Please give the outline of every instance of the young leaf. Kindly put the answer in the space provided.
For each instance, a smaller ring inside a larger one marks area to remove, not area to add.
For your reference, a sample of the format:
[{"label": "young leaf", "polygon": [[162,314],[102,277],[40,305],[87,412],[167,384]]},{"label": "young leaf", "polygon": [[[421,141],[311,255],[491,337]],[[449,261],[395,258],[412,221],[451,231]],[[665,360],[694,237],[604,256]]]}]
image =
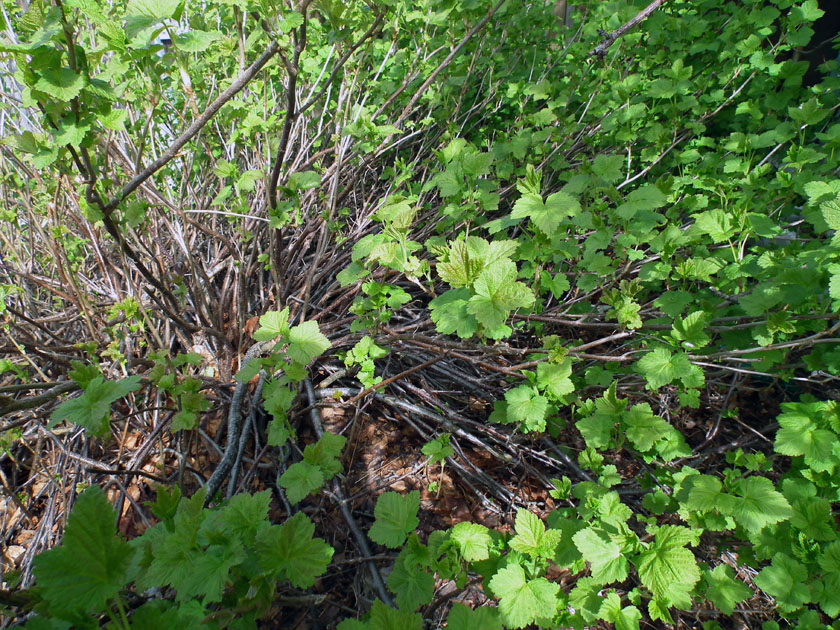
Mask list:
[{"label": "young leaf", "polygon": [[572,371],[571,359],[567,357],[561,363],[554,363],[542,362],[537,365],[537,385],[555,400],[561,399],[575,390],[574,385],[569,377]]},{"label": "young leaf", "polygon": [[431,603],[434,595],[435,579],[428,571],[422,569],[413,563],[409,565],[406,560],[405,554],[401,553],[396,562],[393,569],[388,577],[387,584],[389,589],[395,594],[398,607],[404,611],[415,611],[419,606]]},{"label": "young leaf", "polygon": [[489,550],[492,540],[488,529],[480,524],[467,522],[457,523],[452,529],[450,535],[450,539],[454,542],[463,558],[468,562],[473,562],[485,560],[489,558]]},{"label": "young leaf", "polygon": [[330,341],[321,333],[317,322],[313,321],[306,321],[290,329],[289,337],[289,345],[287,351],[289,358],[304,366],[331,347]]},{"label": "young leaf", "polygon": [[133,552],[130,547],[115,530],[115,514],[103,491],[97,486],[93,486],[80,495],[69,517],[62,544],[37,556],[34,561],[34,572],[40,591],[52,610],[79,611],[86,612],[104,610],[109,599],[115,596],[127,582],[130,562]]},{"label": "young leaf", "polygon": [[325,482],[330,480],[333,476],[341,471],[343,467],[340,460],[341,452],[347,440],[346,437],[333,434],[325,431],[320,439],[314,444],[307,445],[304,450],[304,461],[319,468],[323,474]]},{"label": "young leaf", "polygon": [[526,432],[541,432],[545,430],[545,418],[548,407],[548,399],[540,395],[531,387],[527,385],[522,385],[508,391],[505,396],[507,404],[507,422],[520,422]]},{"label": "young leaf", "polygon": [[495,330],[502,326],[513,309],[528,307],[534,303],[534,296],[525,284],[516,281],[517,272],[515,264],[509,259],[502,259],[491,264],[480,273],[473,286],[475,293],[470,299],[467,306],[468,312],[476,317],[477,321],[489,331]]},{"label": "young leaf", "polygon": [[452,607],[447,618],[446,630],[503,630],[503,628],[499,614],[498,609],[485,606],[480,607],[473,610],[462,604],[456,603]]},{"label": "young leaf", "polygon": [[96,377],[89,382],[82,396],[61,403],[51,415],[49,426],[53,427],[58,423],[65,420],[81,426],[96,437],[104,438],[109,435],[110,413],[111,404],[129,393],[139,389],[141,376],[135,375],[119,381],[107,381],[100,377]]},{"label": "young leaf", "polygon": [[573,541],[585,560],[591,564],[592,578],[600,584],[607,584],[615,582],[620,582],[626,579],[629,572],[629,564],[619,545],[609,539],[607,535],[598,529],[590,527],[577,532],[573,537]]},{"label": "young leaf", "polygon": [[770,566],[764,568],[755,578],[755,584],[769,595],[775,598],[777,606],[783,611],[792,612],[811,600],[811,594],[807,583],[808,571],[802,564],[784,553],[777,553],[773,558]]},{"label": "young leaf", "polygon": [[648,403],[641,403],[634,406],[625,412],[623,420],[627,427],[626,432],[627,437],[640,452],[648,452],[654,444],[668,433],[675,430],[667,421],[653,414],[651,407]]},{"label": "young leaf", "polygon": [[731,514],[739,524],[752,533],[760,531],[763,527],[789,519],[792,515],[791,507],[782,494],[775,490],[771,481],[767,478],[754,476],[741,480],[736,489],[737,496],[732,501]]},{"label": "young leaf", "polygon": [[370,626],[370,630],[423,630],[423,618],[418,614],[407,611],[396,610],[387,606],[378,599],[375,600],[371,610]]},{"label": "young leaf", "polygon": [[421,495],[416,490],[409,493],[404,497],[395,492],[385,492],[378,497],[374,512],[375,521],[369,532],[370,539],[389,548],[397,548],[405,542],[407,534],[413,531],[420,524],[417,515]]},{"label": "young leaf", "polygon": [[334,551],[323,539],[313,537],[315,527],[308,517],[299,511],[282,525],[262,529],[257,536],[257,545],[259,560],[263,567],[275,574],[279,579],[286,578],[294,587],[304,589],[313,586],[315,578],[323,574],[332,558]]},{"label": "young leaf", "polygon": [[516,534],[509,542],[510,548],[530,556],[535,559],[552,557],[561,539],[561,531],[554,529],[546,530],[543,522],[537,515],[520,508],[517,512],[515,523]]},{"label": "young leaf", "polygon": [[490,587],[495,595],[500,598],[499,607],[503,621],[508,628],[522,628],[534,622],[539,618],[552,618],[557,607],[557,596],[560,590],[560,586],[543,578],[527,581],[524,569],[517,564],[510,564],[497,572],[490,581]]},{"label": "young leaf", "polygon": [[323,485],[325,480],[322,470],[319,467],[304,461],[293,463],[283,474],[279,480],[280,485],[285,489],[289,500],[292,504],[296,504],[305,498],[310,494],[320,489]]},{"label": "young leaf", "polygon": [[706,596],[720,611],[727,615],[731,615],[734,610],[736,604],[750,597],[753,593],[752,589],[742,582],[734,579],[734,573],[731,567],[720,563],[714,570],[705,572],[705,580],[708,585]]},{"label": "young leaf", "polygon": [[270,311],[261,316],[259,320],[260,328],[255,331],[253,336],[256,341],[268,341],[280,336],[284,336],[288,334],[289,330],[289,310],[288,307],[280,311]]},{"label": "young leaf", "polygon": [[697,543],[697,536],[688,528],[670,525],[657,528],[655,539],[646,550],[642,551],[634,562],[637,568],[642,584],[658,598],[672,605],[683,608],[690,607],[691,600],[688,595],[700,579],[700,574],[694,554],[684,545]]},{"label": "young leaf", "polygon": [[641,613],[637,607],[633,605],[621,608],[621,599],[618,594],[613,591],[607,595],[600,607],[599,614],[601,618],[608,622],[615,624],[616,630],[639,630],[639,622],[641,618]]},{"label": "young leaf", "polygon": [[449,434],[444,433],[423,445],[421,452],[426,456],[431,458],[431,463],[435,464],[444,461],[446,458],[454,455],[454,451],[449,442],[451,438]]}]

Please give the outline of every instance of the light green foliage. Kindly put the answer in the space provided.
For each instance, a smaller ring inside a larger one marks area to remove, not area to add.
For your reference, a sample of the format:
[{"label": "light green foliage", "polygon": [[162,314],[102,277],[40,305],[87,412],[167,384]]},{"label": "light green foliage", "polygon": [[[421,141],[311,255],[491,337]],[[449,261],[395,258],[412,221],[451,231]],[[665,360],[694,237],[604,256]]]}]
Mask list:
[{"label": "light green foliage", "polygon": [[690,608],[691,604],[690,594],[700,578],[700,572],[693,554],[686,546],[698,544],[699,535],[687,528],[667,525],[655,529],[655,539],[646,549],[642,550],[634,561],[642,583],[656,598],[665,603],[666,607],[674,606],[684,609]]},{"label": "light green foliage", "polygon": [[523,509],[519,509],[516,516],[515,529],[516,534],[509,542],[510,548],[535,559],[544,558],[552,558],[561,539],[561,532],[554,529],[546,530],[544,523],[535,514]]},{"label": "light green foliage", "polygon": [[418,525],[417,512],[419,508],[420,495],[418,491],[413,491],[404,496],[394,492],[385,492],[378,497],[374,513],[376,519],[369,532],[369,537],[375,542],[390,548],[396,548],[403,544],[408,533],[412,532]]},{"label": "light green foliage", "polygon": [[747,585],[735,578],[732,568],[722,563],[710,571],[705,571],[704,580],[708,586],[706,596],[722,612],[726,614],[732,614],[736,604],[751,596],[753,592]]},{"label": "light green foliage", "polygon": [[508,628],[521,628],[542,618],[551,617],[557,605],[557,595],[560,589],[559,585],[548,581],[544,578],[528,580],[522,566],[511,564],[499,571],[490,581],[490,586],[494,594],[500,599],[499,608],[503,622]]},{"label": "light green foliage", "polygon": [[472,610],[460,603],[455,603],[451,609],[447,618],[447,628],[451,630],[472,630],[478,628],[485,630],[502,630],[503,626],[499,617],[498,610],[490,607],[482,607]]},{"label": "light green foliage", "polygon": [[35,575],[44,597],[53,613],[59,616],[76,611],[85,612],[101,610],[111,598],[116,596],[128,580],[132,552],[129,546],[115,531],[115,515],[103,491],[97,487],[92,487],[79,496],[68,522],[61,545],[40,555],[35,561],[34,568]]},{"label": "light green foliage", "polygon": [[49,426],[51,427],[63,421],[68,421],[83,427],[95,437],[105,438],[109,435],[111,407],[112,403],[139,389],[140,389],[141,376],[133,376],[117,381],[108,381],[100,376],[88,381],[81,396],[61,403],[51,415]]},{"label": "light green foliage", "polygon": [[346,440],[345,436],[338,436],[326,431],[318,441],[305,447],[303,461],[292,464],[279,478],[279,483],[287,493],[287,497],[292,504],[296,504],[311,494],[320,490],[325,483],[342,470],[340,455]]},{"label": "light green foliage", "polygon": [[[707,608],[728,615],[755,591],[732,570],[696,545],[700,538],[754,570],[770,627],[818,628],[840,615],[840,547],[834,513],[838,495],[838,403],[819,401],[840,369],[834,322],[840,303],[840,130],[835,101],[840,85],[834,60],[804,78],[819,8],[817,0],[697,1],[665,3],[613,44],[603,58],[589,54],[601,39],[637,14],[639,2],[594,1],[570,14],[571,30],[552,14],[553,3],[507,2],[472,36],[489,7],[477,2],[301,3],[297,10],[232,0],[196,8],[177,0],[32,2],[23,14],[10,2],[0,54],[14,76],[5,105],[3,185],[26,201],[0,208],[9,274],[23,260],[28,288],[0,285],[0,315],[12,319],[13,342],[27,321],[13,311],[31,303],[80,314],[93,338],[54,355],[73,357],[68,375],[85,391],[55,408],[49,427],[66,420],[101,438],[110,435],[111,404],[142,388],[173,412],[169,432],[194,430],[210,405],[202,392],[216,385],[195,356],[146,351],[164,333],[191,345],[208,332],[223,356],[238,347],[243,306],[264,309],[261,300],[290,300],[261,316],[254,339],[274,346],[239,369],[237,382],[261,377],[269,447],[296,438],[289,416],[309,364],[332,346],[315,321],[290,320],[290,313],[317,312],[365,388],[381,382],[375,372],[393,344],[427,351],[429,338],[503,372],[490,419],[496,432],[525,432],[510,443],[537,456],[568,448],[593,481],[546,471],[555,510],[545,519],[519,508],[512,533],[465,521],[418,542],[419,493],[380,495],[370,538],[400,552],[388,581],[400,610],[379,602],[340,628],[421,629],[417,608],[434,599],[434,576],[463,586],[476,573],[499,608],[452,606],[449,628],[583,627],[610,624],[622,630],[676,622],[671,609]],[[26,627],[253,627],[274,602],[276,582],[305,590],[327,569],[333,553],[301,512],[278,525],[268,521],[269,495],[241,496],[205,511],[202,497],[161,490],[151,512],[162,521],[128,545],[113,530],[114,515],[100,491],[79,496],[61,545],[35,561],[35,576],[49,617],[31,618]],[[757,427],[767,439],[726,454],[726,466],[702,440],[722,390],[721,372],[738,375],[714,442],[756,420],[739,387],[786,389],[777,429]],[[153,160],[270,45],[282,50],[212,116],[214,120],[124,200],[118,191]],[[326,434],[279,478],[290,502],[299,503],[340,472],[344,438]],[[153,587],[175,594],[120,619],[122,593]],[[134,269],[102,284],[85,272],[133,258]],[[32,380],[21,360],[41,361],[25,342],[2,370]],[[440,465],[454,452],[443,434],[421,450]],[[281,170],[276,199],[265,202],[273,165]],[[41,279],[70,280],[72,301]],[[564,588],[546,577],[554,564],[566,570]],[[105,380],[116,368],[136,371],[121,381]],[[305,112],[286,112],[287,90]],[[625,490],[643,492],[640,501],[621,502]],[[385,335],[394,321],[401,322],[396,341]],[[276,156],[285,128],[291,139]],[[171,322],[162,305],[184,320]],[[230,266],[206,267],[210,257]]]}]

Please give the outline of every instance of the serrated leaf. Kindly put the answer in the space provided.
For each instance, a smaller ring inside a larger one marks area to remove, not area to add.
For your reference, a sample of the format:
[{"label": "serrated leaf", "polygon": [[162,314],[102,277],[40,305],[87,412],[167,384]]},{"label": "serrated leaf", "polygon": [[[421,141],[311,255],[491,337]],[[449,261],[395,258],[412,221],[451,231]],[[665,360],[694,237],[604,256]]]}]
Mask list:
[{"label": "serrated leaf", "polygon": [[128,4],[126,11],[126,16],[143,16],[156,19],[161,20],[173,17],[181,4],[181,0],[131,0]]},{"label": "serrated leaf", "polygon": [[545,525],[539,517],[527,510],[519,508],[517,512],[515,523],[515,530],[516,534],[509,542],[510,549],[523,553],[535,559],[552,557],[561,539],[561,532],[554,529],[546,530]]},{"label": "serrated leaf", "polygon": [[639,630],[639,621],[641,618],[641,613],[636,606],[621,607],[621,599],[616,592],[610,592],[603,601],[599,610],[599,616],[606,621],[615,624],[616,630]]},{"label": "serrated leaf", "polygon": [[575,216],[581,212],[580,203],[569,194],[561,191],[550,195],[544,202],[540,195],[531,193],[523,195],[515,203],[511,215],[512,219],[530,218],[539,230],[547,236],[552,236],[562,219]]},{"label": "serrated leaf", "polygon": [[808,569],[799,562],[784,553],[776,553],[773,558],[771,565],[761,570],[754,580],[757,586],[769,595],[775,598],[777,606],[784,611],[795,611],[811,600],[811,593],[807,584],[808,578]]},{"label": "serrated leaf", "polygon": [[706,593],[706,597],[722,612],[727,615],[731,615],[734,610],[735,605],[753,595],[752,589],[742,582],[735,579],[733,569],[729,566],[721,563],[714,570],[705,572],[705,580],[708,585]]},{"label": "serrated leaf", "polygon": [[626,434],[628,438],[639,451],[646,452],[650,450],[654,444],[670,432],[675,430],[667,421],[653,414],[651,407],[648,403],[639,403],[624,413],[623,420],[626,426]]},{"label": "serrated leaf", "polygon": [[40,592],[52,610],[80,611],[84,612],[105,610],[109,599],[117,595],[128,580],[128,571],[133,551],[115,530],[115,513],[103,491],[97,486],[93,486],[80,495],[70,515],[61,545],[39,555],[34,560],[34,572]]},{"label": "serrated leaf", "polygon": [[557,607],[557,596],[560,589],[559,585],[542,578],[527,581],[524,569],[517,564],[510,564],[496,573],[490,581],[490,587],[496,596],[500,597],[499,609],[504,624],[510,628],[522,628],[534,622],[539,618],[551,618]]},{"label": "serrated leaf", "polygon": [[573,537],[573,541],[583,557],[591,566],[592,578],[600,584],[608,584],[625,580],[629,572],[629,564],[619,545],[608,538],[605,534],[594,528],[590,527],[577,532]]},{"label": "serrated leaf", "polygon": [[503,630],[503,628],[499,614],[498,609],[485,606],[480,607],[473,610],[460,603],[456,603],[452,607],[447,618],[446,630]]},{"label": "serrated leaf", "polygon": [[259,320],[260,328],[255,331],[253,336],[256,341],[269,341],[279,336],[285,336],[289,331],[289,311],[288,307],[280,311],[270,311],[261,316]]},{"label": "serrated leaf", "polygon": [[289,345],[287,351],[288,356],[294,361],[304,366],[331,347],[330,341],[321,333],[317,322],[313,321],[306,321],[291,328],[289,332]]},{"label": "serrated leaf", "polygon": [[435,579],[429,572],[414,565],[407,566],[401,554],[398,558],[393,569],[388,577],[387,586],[395,594],[398,607],[403,611],[415,611],[419,606],[431,603],[434,596]]},{"label": "serrated leaf", "polygon": [[674,354],[664,348],[656,348],[640,359],[636,364],[637,371],[646,379],[648,386],[651,390],[656,390],[665,385],[671,384],[675,379],[689,377],[692,372],[692,366],[686,354],[681,352]]},{"label": "serrated leaf", "polygon": [[470,338],[477,330],[477,322],[474,316],[467,312],[467,305],[471,294],[468,289],[457,289],[448,291],[429,302],[432,320],[435,324],[437,331],[442,334],[450,334],[455,333],[462,338]]},{"label": "serrated leaf", "polygon": [[294,505],[298,503],[312,493],[320,489],[325,482],[324,475],[320,468],[307,462],[303,461],[292,464],[283,474],[279,479],[279,483],[285,489],[289,502]]},{"label": "serrated leaf", "polygon": [[482,525],[476,523],[466,522],[462,522],[455,525],[452,529],[450,534],[450,538],[457,547],[462,557],[468,562],[475,562],[485,560],[489,558],[489,551],[492,540],[488,529]]},{"label": "serrated leaf", "polygon": [[738,496],[733,499],[730,513],[740,525],[752,533],[756,533],[766,526],[787,520],[792,516],[792,510],[784,496],[774,489],[773,483],[768,478],[755,476],[740,480],[735,492]]},{"label": "serrated leaf", "polygon": [[516,281],[517,272],[515,264],[508,259],[501,259],[487,266],[476,279],[473,285],[475,293],[470,299],[467,306],[467,311],[475,316],[476,320],[486,328],[490,330],[498,328],[504,324],[507,318],[514,309],[529,307],[534,303],[534,296],[525,284]]},{"label": "serrated leaf", "polygon": [[96,377],[89,382],[82,396],[61,403],[51,415],[49,426],[53,427],[58,423],[65,420],[83,427],[94,436],[104,438],[109,435],[110,415],[111,404],[129,393],[139,389],[141,378],[138,374],[119,381],[107,381],[100,377]]},{"label": "serrated leaf", "polygon": [[396,548],[404,543],[407,535],[419,525],[417,514],[419,508],[420,496],[419,491],[413,491],[404,496],[394,492],[385,492],[378,497],[374,512],[375,521],[369,532],[370,539],[389,548]]},{"label": "serrated leaf", "polygon": [[573,383],[570,378],[572,370],[571,363],[571,359],[567,357],[562,362],[558,363],[541,362],[537,367],[537,383],[539,387],[543,389],[551,396],[556,399],[561,399],[565,396],[574,392],[575,388]]},{"label": "serrated leaf", "polygon": [[792,456],[803,456],[806,464],[816,472],[832,472],[837,462],[837,458],[832,451],[837,441],[837,434],[825,429],[820,429],[811,417],[812,408],[804,405],[789,405],[786,411],[778,416],[778,422],[781,428],[777,431],[774,446],[775,451],[784,455]]},{"label": "serrated leaf", "polygon": [[685,607],[687,601],[690,607],[690,599],[688,595],[700,578],[700,572],[694,554],[684,546],[689,543],[696,543],[696,537],[688,528],[666,525],[659,528],[653,541],[648,548],[640,553],[634,562],[637,568],[642,584],[658,598],[678,607]]},{"label": "serrated leaf", "polygon": [[507,422],[520,422],[526,432],[541,432],[545,430],[545,418],[548,407],[548,399],[540,395],[530,386],[522,385],[508,391],[505,396],[507,407]]},{"label": "serrated leaf", "polygon": [[295,587],[304,589],[313,586],[316,578],[324,573],[332,558],[334,551],[323,539],[314,537],[315,526],[305,514],[298,512],[282,525],[269,527],[260,530],[257,540],[258,557],[261,565],[280,579],[285,578]]},{"label": "serrated leaf", "polygon": [[344,436],[336,435],[329,432],[325,431],[320,439],[314,444],[307,445],[304,450],[304,461],[319,468],[324,476],[325,481],[330,480],[336,474],[342,471],[343,467],[340,460],[341,452],[347,440]]},{"label": "serrated leaf", "polygon": [[217,31],[192,30],[188,32],[174,35],[172,42],[174,46],[180,50],[191,53],[197,53],[205,51],[208,48],[216,41],[222,38],[222,34]]},{"label": "serrated leaf", "polygon": [[287,34],[293,29],[302,25],[304,21],[303,15],[296,11],[283,11],[282,15],[283,19],[280,23],[280,28],[282,32]]},{"label": "serrated leaf", "polygon": [[691,313],[684,318],[680,317],[676,318],[673,324],[671,335],[673,339],[683,342],[684,346],[691,349],[701,348],[709,344],[711,339],[704,329],[708,323],[708,315],[702,311],[696,311]]},{"label": "serrated leaf", "polygon": [[47,69],[42,71],[34,86],[36,90],[43,92],[62,102],[68,102],[79,95],[87,83],[87,77],[78,74],[69,68],[62,68],[60,69]]}]

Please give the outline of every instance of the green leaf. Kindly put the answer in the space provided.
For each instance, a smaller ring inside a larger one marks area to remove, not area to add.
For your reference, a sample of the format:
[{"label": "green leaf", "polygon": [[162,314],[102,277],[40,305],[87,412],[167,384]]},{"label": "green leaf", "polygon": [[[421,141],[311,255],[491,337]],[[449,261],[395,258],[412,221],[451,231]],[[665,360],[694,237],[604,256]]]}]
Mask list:
[{"label": "green leaf", "polygon": [[502,624],[499,614],[498,609],[485,606],[480,607],[473,610],[464,605],[456,602],[452,607],[447,618],[446,630],[503,630]]},{"label": "green leaf", "polygon": [[68,102],[77,97],[81,92],[87,83],[87,77],[78,74],[69,68],[62,68],[60,69],[47,69],[42,71],[40,76],[34,86],[36,90],[43,92],[62,102]]},{"label": "green leaf", "polygon": [[837,441],[837,435],[829,430],[819,428],[810,415],[817,410],[809,406],[794,403],[784,406],[785,412],[778,416],[778,421],[780,428],[777,432],[774,445],[776,452],[790,456],[804,456],[805,463],[816,472],[833,472],[838,460],[832,451]]},{"label": "green leaf", "polygon": [[315,358],[331,347],[330,341],[321,333],[317,322],[313,321],[305,321],[299,325],[292,327],[289,333],[289,345],[287,351],[288,357],[304,366]]},{"label": "green leaf", "polygon": [[129,566],[133,551],[116,531],[115,526],[116,520],[115,513],[102,490],[97,486],[93,486],[80,495],[69,517],[62,544],[37,556],[34,561],[34,572],[40,592],[52,610],[80,611],[85,612],[105,610],[109,599],[116,596],[127,582]]},{"label": "green leaf", "polygon": [[575,390],[574,385],[569,377],[572,371],[571,359],[567,357],[562,362],[558,363],[540,362],[537,367],[537,385],[554,399],[561,399]]},{"label": "green leaf", "polygon": [[708,475],[697,475],[687,479],[685,483],[685,487],[689,488],[688,499],[688,505],[692,510],[703,511],[712,511],[720,508],[723,495],[721,482],[718,478]]},{"label": "green leaf", "polygon": [[511,215],[512,219],[530,218],[540,231],[547,236],[552,236],[562,219],[578,215],[581,211],[580,203],[569,194],[561,191],[550,195],[544,203],[540,195],[531,193],[523,195],[515,203]]},{"label": "green leaf", "polygon": [[347,440],[346,437],[333,434],[325,431],[317,443],[308,445],[304,448],[304,462],[308,463],[319,468],[324,476],[324,480],[328,481],[336,474],[342,471],[343,467],[340,460],[341,452]]},{"label": "green leaf", "polygon": [[646,185],[629,193],[626,198],[624,203],[619,206],[616,210],[616,215],[629,222],[639,211],[654,210],[662,206],[667,202],[667,198],[656,186],[650,185]]},{"label": "green leaf", "polygon": [[691,313],[684,318],[679,317],[674,320],[671,336],[674,340],[682,342],[684,346],[689,349],[697,349],[708,345],[711,340],[708,334],[704,331],[705,327],[708,323],[709,317],[704,311],[696,311]]},{"label": "green leaf", "polygon": [[106,381],[101,377],[96,377],[89,382],[82,396],[61,403],[51,415],[49,427],[53,427],[58,423],[65,420],[83,427],[94,436],[104,438],[109,435],[110,415],[111,404],[129,393],[139,389],[141,378],[138,374],[119,381]]},{"label": "green leaf", "polygon": [[510,548],[514,550],[527,555],[535,559],[552,557],[561,539],[561,531],[554,529],[546,530],[545,525],[539,517],[527,510],[520,508],[517,512],[515,523],[515,530],[516,534],[509,542]]},{"label": "green leaf", "polygon": [[475,317],[468,312],[467,307],[471,292],[467,289],[455,289],[446,292],[431,301],[429,305],[432,320],[436,326],[436,330],[442,334],[450,334],[455,333],[462,338],[470,338],[477,330],[477,322]]},{"label": "green leaf", "polygon": [[599,612],[600,617],[606,621],[615,624],[616,630],[639,630],[639,622],[641,618],[641,613],[636,606],[621,607],[621,599],[615,591],[609,593],[602,603]]},{"label": "green leaf", "polygon": [[784,553],[777,553],[773,558],[770,566],[764,568],[754,579],[756,585],[769,595],[775,598],[776,603],[780,610],[790,612],[797,610],[811,600],[811,593],[807,583],[808,569],[799,562]]},{"label": "green leaf", "polygon": [[289,310],[288,307],[280,311],[270,311],[261,316],[259,320],[260,328],[255,331],[253,336],[256,341],[269,341],[279,336],[284,336],[288,334],[289,330]]},{"label": "green leaf", "polygon": [[510,564],[496,573],[490,581],[490,587],[495,595],[500,598],[499,609],[504,624],[510,628],[522,628],[534,622],[539,618],[552,618],[557,607],[557,597],[561,586],[542,578],[527,581],[524,569],[517,564]]},{"label": "green leaf", "polygon": [[126,15],[131,16],[143,16],[161,20],[173,17],[181,4],[181,0],[131,0],[126,9]]},{"label": "green leaf", "polygon": [[462,557],[468,562],[475,562],[485,560],[489,558],[489,551],[492,540],[488,529],[482,525],[465,521],[457,524],[452,529],[450,535],[450,539],[457,547]]},{"label": "green leaf", "polygon": [[282,12],[283,19],[280,24],[280,28],[283,33],[289,33],[291,30],[300,26],[304,23],[304,19],[303,15],[295,11],[287,11]]},{"label": "green leaf", "polygon": [[508,391],[505,396],[507,404],[507,422],[522,422],[524,432],[541,432],[545,430],[545,418],[548,407],[548,399],[538,394],[531,386],[522,385]]},{"label": "green leaf", "polygon": [[682,352],[674,354],[664,348],[656,348],[640,359],[636,364],[637,371],[646,379],[648,386],[651,390],[656,390],[665,385],[671,384],[675,380],[679,378],[688,386],[695,386],[686,384],[684,379],[692,377],[692,369],[697,367],[692,366],[686,354]]},{"label": "green leaf", "polygon": [[419,606],[431,603],[434,597],[435,579],[429,572],[420,568],[416,564],[407,565],[401,553],[396,562],[393,569],[388,577],[387,584],[389,589],[395,594],[398,607],[404,611],[415,611]]},{"label": "green leaf", "polygon": [[378,497],[374,512],[375,521],[369,532],[370,539],[389,548],[397,548],[405,542],[407,534],[413,531],[419,524],[417,513],[419,508],[420,496],[418,491],[412,491],[404,497],[395,492],[385,492]]},{"label": "green leaf", "polygon": [[653,414],[651,407],[648,403],[641,403],[634,406],[625,413],[623,419],[627,427],[626,432],[627,437],[640,452],[648,452],[657,441],[661,439],[668,433],[675,430],[667,421]]},{"label": "green leaf", "polygon": [[446,458],[454,455],[454,451],[450,443],[450,435],[445,433],[430,441],[423,445],[421,452],[425,455],[430,458],[431,463],[435,464],[444,461]]},{"label": "green leaf", "polygon": [[691,600],[688,595],[700,579],[700,573],[694,554],[684,545],[697,543],[697,535],[687,528],[670,525],[666,525],[658,528],[655,539],[646,550],[642,551],[634,562],[643,585],[659,599],[681,608],[690,608]]},{"label": "green leaf", "polygon": [[478,275],[473,287],[476,294],[470,298],[467,308],[468,312],[474,315],[479,323],[489,330],[496,329],[503,325],[512,310],[530,306],[534,301],[533,295],[526,285],[516,280],[517,272],[515,264],[508,259],[502,259],[491,264]]},{"label": "green leaf", "polygon": [[706,571],[704,576],[707,586],[706,596],[715,606],[719,610],[727,615],[731,615],[737,604],[753,595],[752,589],[742,582],[734,578],[734,573],[731,567],[725,564],[721,564],[711,571]]},{"label": "green leaf", "polygon": [[182,34],[174,34],[172,42],[174,46],[180,50],[191,53],[197,53],[205,51],[208,48],[216,41],[222,38],[222,34],[217,31],[212,31],[192,30]]},{"label": "green leaf", "polygon": [[590,527],[577,532],[573,537],[573,541],[585,560],[591,564],[592,578],[600,584],[606,584],[623,581],[627,578],[629,571],[629,563],[618,544],[610,540],[602,530]]},{"label": "green leaf", "polygon": [[332,558],[334,551],[323,539],[313,537],[315,526],[305,514],[298,512],[281,526],[273,526],[261,529],[257,536],[258,560],[264,568],[276,575],[280,579],[286,578],[294,587],[304,589],[313,586],[316,578],[324,573]]},{"label": "green leaf", "polygon": [[787,520],[792,516],[792,510],[784,496],[774,489],[773,483],[768,478],[755,476],[740,480],[736,490],[737,497],[732,501],[730,513],[740,525],[752,533],[756,533],[766,526]]},{"label": "green leaf", "polygon": [[283,474],[279,480],[280,485],[285,489],[288,499],[293,505],[298,503],[312,493],[318,491],[323,485],[325,481],[323,472],[319,467],[304,461],[293,463]]}]

